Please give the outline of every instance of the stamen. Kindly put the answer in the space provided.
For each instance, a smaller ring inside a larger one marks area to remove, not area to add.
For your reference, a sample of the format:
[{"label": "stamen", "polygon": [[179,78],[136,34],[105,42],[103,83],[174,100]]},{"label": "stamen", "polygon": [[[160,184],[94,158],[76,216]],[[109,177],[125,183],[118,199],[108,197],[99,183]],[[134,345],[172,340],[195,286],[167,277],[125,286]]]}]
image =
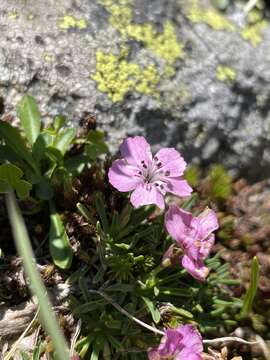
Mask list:
[{"label": "stamen", "polygon": [[140,174],[138,175],[142,175],[142,172],[141,171],[137,172]]},{"label": "stamen", "polygon": [[143,168],[147,169],[147,167],[144,163],[143,166]]},{"label": "stamen", "polygon": [[158,187],[160,185],[157,183],[155,183],[155,186]]},{"label": "stamen", "polygon": [[155,161],[158,161],[158,159],[156,155],[154,158]]},{"label": "stamen", "polygon": [[170,171],[168,169],[165,173],[165,176],[170,176]]},{"label": "stamen", "polygon": [[140,162],[143,164],[146,162],[143,160]]},{"label": "stamen", "polygon": [[156,164],[158,165],[157,166],[160,168],[162,165],[162,163],[160,162]]},{"label": "stamen", "polygon": [[161,183],[160,187],[163,191],[164,187]]}]

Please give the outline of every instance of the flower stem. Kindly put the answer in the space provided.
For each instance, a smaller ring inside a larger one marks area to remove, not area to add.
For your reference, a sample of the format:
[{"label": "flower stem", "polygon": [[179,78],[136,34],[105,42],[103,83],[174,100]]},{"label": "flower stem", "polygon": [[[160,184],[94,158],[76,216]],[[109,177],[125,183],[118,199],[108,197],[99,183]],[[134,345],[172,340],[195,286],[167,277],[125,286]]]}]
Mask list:
[{"label": "flower stem", "polygon": [[119,305],[120,304],[115,303],[113,299],[103,292],[102,291],[94,290],[89,290],[89,292],[93,294],[97,294],[104,298],[106,300],[120,312],[124,315],[128,317],[130,319],[149,330],[157,334],[164,335],[166,334],[164,332],[153,327],[138,319],[132,315]]}]

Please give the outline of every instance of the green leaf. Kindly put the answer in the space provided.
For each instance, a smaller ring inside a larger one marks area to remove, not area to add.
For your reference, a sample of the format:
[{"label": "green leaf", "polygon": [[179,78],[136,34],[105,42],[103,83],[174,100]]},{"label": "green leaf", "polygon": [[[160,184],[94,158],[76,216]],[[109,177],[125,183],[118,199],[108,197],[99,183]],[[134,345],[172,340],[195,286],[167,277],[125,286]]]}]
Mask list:
[{"label": "green leaf", "polygon": [[62,269],[66,269],[70,268],[72,262],[73,256],[73,252],[69,242],[69,239],[66,233],[64,226],[58,213],[57,213],[52,210],[50,217],[51,222],[49,236],[49,243],[50,251],[53,261],[55,265]]},{"label": "green leaf", "polygon": [[76,135],[76,130],[73,128],[67,128],[59,132],[54,141],[53,146],[56,148],[64,155],[69,148]]},{"label": "green leaf", "polygon": [[63,160],[64,162],[63,155],[60,150],[52,146],[48,146],[46,150],[46,155],[52,162],[57,164],[59,165],[63,165]]},{"label": "green leaf", "polygon": [[15,190],[19,198],[27,198],[32,187],[30,183],[26,181],[21,179],[23,175],[23,173],[21,169],[16,166],[12,164],[3,164],[1,165],[0,166],[0,193],[7,193],[11,188]]},{"label": "green leaf", "polygon": [[78,210],[88,223],[91,224],[96,225],[96,221],[95,219],[90,212],[88,208],[84,205],[80,203],[77,203],[76,206]]},{"label": "green leaf", "polygon": [[78,156],[73,156],[68,159],[64,161],[64,166],[69,173],[74,176],[77,176],[81,174],[85,167],[88,161],[89,160],[87,156],[83,155],[76,155]]},{"label": "green leaf", "polygon": [[20,157],[16,155],[16,154],[9,146],[5,145],[0,145],[0,163],[9,162],[20,162]]},{"label": "green leaf", "polygon": [[152,316],[153,320],[155,323],[159,323],[159,322],[161,318],[160,313],[157,308],[156,308],[154,304],[149,298],[143,297],[142,298],[146,305]]},{"label": "green leaf", "polygon": [[104,133],[100,131],[92,130],[90,130],[87,137],[86,148],[86,152],[90,159],[94,160],[100,155],[108,153],[108,148],[104,141]]},{"label": "green leaf", "polygon": [[25,133],[26,136],[30,144],[33,145],[37,138],[40,132],[41,125],[41,121],[40,114],[37,104],[34,98],[28,95],[27,95],[22,98],[22,99],[18,105],[17,110],[17,114],[24,129]]},{"label": "green leaf", "polygon": [[32,153],[34,158],[36,162],[40,162],[45,156],[46,146],[47,148],[47,143],[46,134],[42,132],[43,133],[40,133],[35,142],[32,148]]},{"label": "green leaf", "polygon": [[255,256],[252,261],[251,270],[251,276],[250,285],[245,295],[243,302],[243,304],[240,315],[241,318],[247,317],[250,314],[254,300],[257,291],[259,278],[259,263],[256,256]]},{"label": "green leaf", "polygon": [[101,220],[102,226],[105,233],[107,233],[109,232],[109,228],[108,219],[106,213],[105,204],[104,206],[104,201],[100,194],[96,194],[95,199],[95,203],[96,209]]},{"label": "green leaf", "polygon": [[59,131],[63,126],[66,120],[66,118],[64,116],[58,115],[54,118],[53,124],[53,128],[56,133],[59,132]]},{"label": "green leaf", "polygon": [[31,154],[31,153],[27,147],[24,140],[17,129],[13,127],[8,123],[0,120],[0,137],[2,137],[5,141],[6,145],[11,148],[14,153],[22,159],[38,174],[39,174],[39,169],[37,164],[34,160]]},{"label": "green leaf", "polygon": [[42,200],[48,200],[52,199],[53,195],[53,189],[50,182],[47,178],[43,177],[40,182],[36,184],[35,188],[35,192],[37,197]]}]

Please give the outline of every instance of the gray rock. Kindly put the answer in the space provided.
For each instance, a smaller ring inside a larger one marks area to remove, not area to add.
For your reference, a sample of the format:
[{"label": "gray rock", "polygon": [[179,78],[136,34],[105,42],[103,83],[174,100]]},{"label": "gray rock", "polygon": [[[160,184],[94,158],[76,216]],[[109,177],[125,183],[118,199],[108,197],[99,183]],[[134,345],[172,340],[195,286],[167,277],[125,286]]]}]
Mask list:
[{"label": "gray rock", "polygon": [[[1,0],[0,5],[0,96],[4,99],[6,112],[15,113],[15,108],[22,95],[28,92],[35,95],[46,123],[58,113],[66,115],[75,127],[89,113],[96,114],[99,127],[105,130],[112,151],[116,151],[123,137],[142,133],[156,149],[162,146],[174,146],[181,150],[186,160],[206,165],[212,162],[221,162],[230,169],[244,172],[251,178],[270,176],[270,122],[269,118],[270,102],[270,26],[268,21],[261,33],[262,39],[257,46],[243,39],[240,32],[246,21],[240,5],[233,4],[224,16],[235,26],[235,31],[217,30],[205,23],[192,23],[187,17],[193,2],[177,0],[130,0],[130,8],[133,12],[133,22],[142,26],[149,24],[159,33],[163,32],[166,21],[170,21],[179,40],[184,46],[184,58],[176,59],[170,64],[175,73],[170,77],[165,73],[166,55],[157,54],[147,43],[147,39],[140,41],[133,36],[120,34],[116,25],[111,25],[109,2],[117,6],[124,0],[107,1],[107,8],[96,0],[34,0]],[[124,49],[128,49],[122,59],[128,63],[133,63],[141,73],[145,67],[152,64],[161,76],[152,95],[136,91],[133,85],[121,101],[113,102],[106,92],[98,91],[98,83],[92,78],[96,71],[96,55],[98,51],[118,56]],[[231,79],[218,80],[217,75],[218,65],[227,66],[235,72]],[[201,0],[198,5],[209,9],[208,0]],[[165,52],[170,52],[170,44]]]}]

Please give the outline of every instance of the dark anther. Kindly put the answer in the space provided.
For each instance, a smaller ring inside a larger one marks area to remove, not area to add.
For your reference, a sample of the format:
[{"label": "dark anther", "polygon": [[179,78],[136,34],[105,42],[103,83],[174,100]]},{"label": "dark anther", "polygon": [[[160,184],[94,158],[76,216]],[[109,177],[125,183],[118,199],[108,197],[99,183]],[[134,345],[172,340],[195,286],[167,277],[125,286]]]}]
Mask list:
[{"label": "dark anther", "polygon": [[144,164],[143,163],[143,168],[147,169],[146,168],[148,167]]},{"label": "dark anther", "polygon": [[159,188],[164,189],[164,186],[162,185],[159,186],[161,187]]},{"label": "dark anther", "polygon": [[167,170],[165,173],[165,176],[169,176],[170,175],[170,171]]},{"label": "dark anther", "polygon": [[142,173],[143,172],[139,171],[139,175],[142,175]]},{"label": "dark anther", "polygon": [[158,165],[156,166],[161,167],[162,165],[162,163],[160,162],[156,164]]},{"label": "dark anther", "polygon": [[157,183],[155,183],[155,186],[158,187],[160,185]]},{"label": "dark anther", "polygon": [[140,162],[143,164],[146,162],[143,160]]},{"label": "dark anther", "polygon": [[154,158],[155,161],[158,161],[158,159],[156,155]]}]

